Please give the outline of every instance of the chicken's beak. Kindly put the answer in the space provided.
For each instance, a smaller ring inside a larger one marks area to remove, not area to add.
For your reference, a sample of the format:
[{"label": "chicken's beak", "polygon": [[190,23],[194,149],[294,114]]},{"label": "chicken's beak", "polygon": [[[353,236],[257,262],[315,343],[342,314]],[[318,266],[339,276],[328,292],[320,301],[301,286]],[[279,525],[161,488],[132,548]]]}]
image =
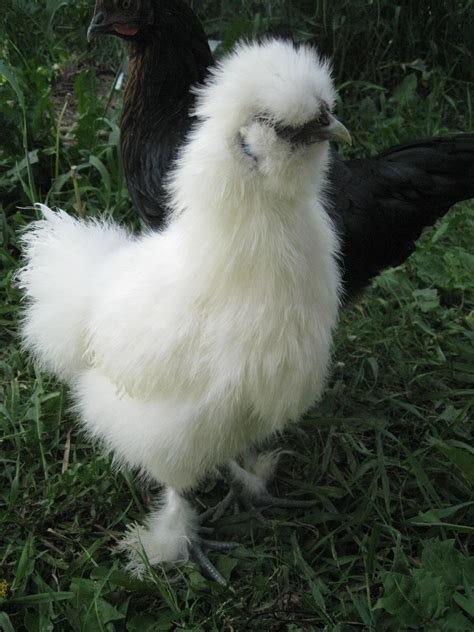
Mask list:
[{"label": "chicken's beak", "polygon": [[346,127],[336,118],[332,114],[328,113],[329,123],[328,125],[321,126],[317,132],[317,134],[321,139],[326,140],[342,142],[352,145],[352,139],[350,134]]},{"label": "chicken's beak", "polygon": [[94,14],[88,28],[87,33],[87,40],[90,41],[94,37],[102,33],[113,31],[112,26],[106,19],[106,13],[98,7],[98,4],[96,4]]},{"label": "chicken's beak", "polygon": [[337,141],[352,144],[352,139],[346,127],[329,112],[325,112],[323,119],[320,117],[305,124],[299,127],[276,125],[275,129],[278,135],[293,144],[298,145],[308,145],[324,141]]}]

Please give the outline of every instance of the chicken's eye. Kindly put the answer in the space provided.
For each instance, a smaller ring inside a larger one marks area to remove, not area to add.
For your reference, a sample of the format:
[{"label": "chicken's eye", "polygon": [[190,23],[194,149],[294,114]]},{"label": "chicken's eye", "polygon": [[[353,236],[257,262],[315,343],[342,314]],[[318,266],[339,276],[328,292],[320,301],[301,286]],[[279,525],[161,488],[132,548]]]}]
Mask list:
[{"label": "chicken's eye", "polygon": [[126,10],[130,9],[131,5],[131,0],[122,0],[121,5],[122,9]]}]

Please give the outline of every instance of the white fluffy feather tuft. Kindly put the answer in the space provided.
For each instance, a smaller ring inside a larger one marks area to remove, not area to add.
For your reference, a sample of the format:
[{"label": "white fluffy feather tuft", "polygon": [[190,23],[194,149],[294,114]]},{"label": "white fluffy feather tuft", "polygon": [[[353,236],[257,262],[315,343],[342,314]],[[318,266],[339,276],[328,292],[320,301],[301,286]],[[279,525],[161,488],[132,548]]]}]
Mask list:
[{"label": "white fluffy feather tuft", "polygon": [[188,547],[190,540],[198,531],[197,515],[188,502],[169,488],[164,495],[162,506],[148,516],[144,526],[136,524],[129,525],[126,536],[120,543],[118,549],[127,553],[129,560],[127,567],[130,572],[141,579],[146,574],[147,562],[152,566],[169,563],[179,564],[186,562],[189,558],[189,552]]},{"label": "white fluffy feather tuft", "polygon": [[[271,480],[277,468],[277,466],[281,456],[281,450],[276,449],[271,451],[258,453],[252,461],[250,468],[249,468],[252,473],[261,480],[267,483]],[[244,459],[244,466],[248,466],[247,465]]]},{"label": "white fluffy feather tuft", "polygon": [[322,98],[332,110],[337,96],[331,76],[330,62],[321,58],[312,46],[301,45],[297,48],[290,42],[269,39],[258,43],[236,45],[235,50],[217,64],[211,71],[211,79],[201,88],[196,89],[199,99],[195,111],[197,116],[204,119],[212,119],[228,129],[237,128],[257,112],[271,114],[277,121],[284,121],[287,125],[300,126],[313,118],[317,102]]},{"label": "white fluffy feather tuft", "polygon": [[69,380],[84,363],[86,329],[95,294],[98,290],[96,273],[98,265],[110,254],[131,240],[120,226],[93,221],[84,222],[73,218],[61,210],[56,214],[43,204],[38,204],[44,218],[31,224],[22,236],[25,263],[17,278],[28,300],[24,313],[22,333],[24,347],[30,351],[43,369],[53,372],[60,379]]}]

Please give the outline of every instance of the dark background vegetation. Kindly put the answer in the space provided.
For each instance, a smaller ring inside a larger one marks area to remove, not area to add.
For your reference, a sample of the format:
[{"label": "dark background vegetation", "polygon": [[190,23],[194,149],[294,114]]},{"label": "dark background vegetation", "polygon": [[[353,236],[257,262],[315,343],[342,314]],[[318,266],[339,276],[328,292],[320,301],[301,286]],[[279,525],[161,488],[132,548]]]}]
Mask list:
[{"label": "dark background vegetation", "polygon": [[[85,36],[93,1],[2,0],[0,15],[0,199],[1,222],[0,459],[1,474],[0,537],[0,629],[36,631],[269,630],[329,630],[472,630],[474,626],[474,561],[472,557],[474,457],[471,426],[474,403],[474,224],[472,203],[461,205],[429,232],[405,267],[385,273],[363,299],[344,313],[337,335],[333,375],[324,400],[298,429],[274,443],[286,450],[275,483],[276,492],[317,498],[315,507],[305,512],[272,512],[265,527],[244,514],[225,516],[218,525],[216,537],[238,538],[243,546],[229,556],[216,556],[217,566],[230,580],[234,592],[211,585],[190,565],[167,577],[159,570],[143,583],[129,578],[113,545],[129,520],[142,517],[153,490],[144,490],[129,474],[112,470],[110,462],[78,433],[65,388],[35,371],[18,349],[17,330],[20,298],[12,280],[19,256],[17,233],[36,213],[27,207],[39,200],[76,212],[80,203],[88,216],[106,212],[117,220],[137,223],[126,193],[118,144],[121,91],[114,89],[126,57],[126,49],[112,37],[88,46]],[[337,111],[353,134],[352,156],[367,155],[404,139],[472,129],[473,0],[415,2],[382,0],[205,0],[194,2],[210,37],[221,41],[217,52],[224,52],[243,36],[251,38],[272,32],[314,42],[332,58],[341,96]],[[210,483],[199,496],[204,504],[224,494],[224,487]]]}]

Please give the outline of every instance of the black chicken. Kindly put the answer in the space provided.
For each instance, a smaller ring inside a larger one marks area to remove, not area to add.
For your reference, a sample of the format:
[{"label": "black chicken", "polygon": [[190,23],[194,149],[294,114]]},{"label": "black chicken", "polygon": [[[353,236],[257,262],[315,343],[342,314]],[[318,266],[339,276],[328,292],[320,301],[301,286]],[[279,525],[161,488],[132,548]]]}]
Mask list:
[{"label": "black chicken", "polygon": [[[168,170],[193,121],[191,112],[194,101],[190,88],[202,81],[213,62],[207,39],[199,20],[184,0],[97,0],[94,15],[87,36],[109,33],[120,37],[130,43],[129,79],[125,94],[121,130],[121,141],[128,189],[143,222],[158,229],[166,220],[166,204],[164,184]],[[383,269],[401,264],[411,254],[424,227],[432,224],[456,203],[474,196],[474,133],[412,141],[392,148],[372,158],[359,160],[343,160],[334,150],[330,178],[330,212],[342,239],[342,265],[346,300],[352,299]]]}]

